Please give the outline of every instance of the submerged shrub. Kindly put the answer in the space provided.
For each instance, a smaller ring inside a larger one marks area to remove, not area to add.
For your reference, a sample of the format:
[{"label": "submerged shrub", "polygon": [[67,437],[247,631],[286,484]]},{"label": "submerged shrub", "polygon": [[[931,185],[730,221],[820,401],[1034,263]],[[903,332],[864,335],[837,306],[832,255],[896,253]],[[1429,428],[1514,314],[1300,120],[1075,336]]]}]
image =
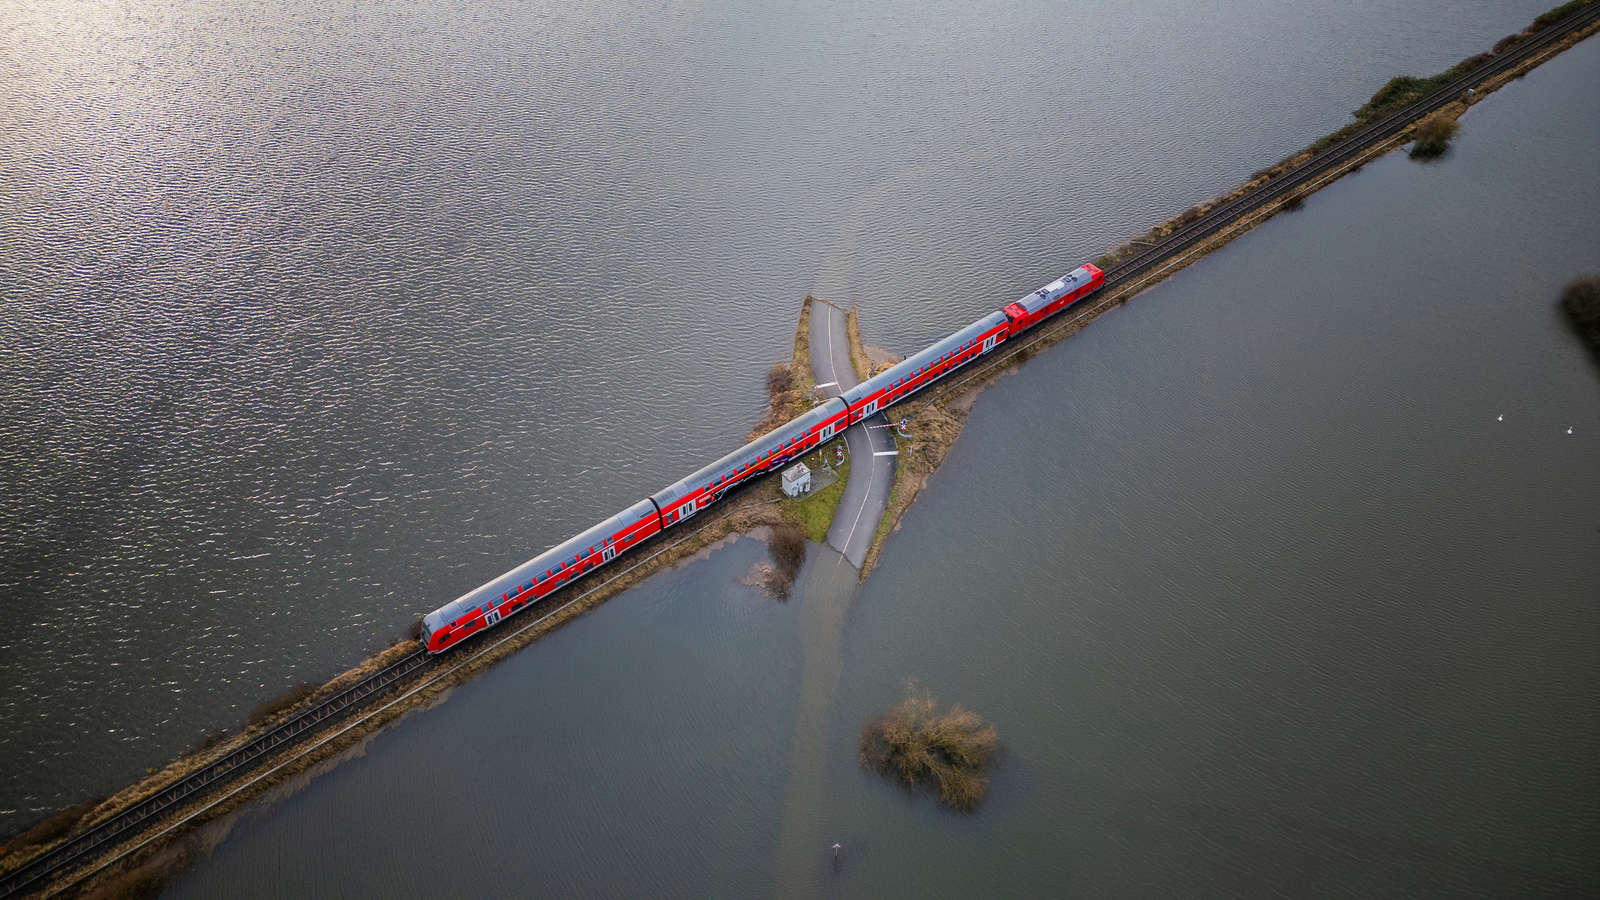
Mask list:
[{"label": "submerged shrub", "polygon": [[1419,124],[1414,134],[1415,142],[1410,152],[1411,159],[1435,159],[1447,151],[1450,140],[1459,129],[1459,122],[1442,112],[1428,117]]},{"label": "submerged shrub", "polygon": [[773,563],[773,569],[767,579],[766,588],[779,599],[787,599],[807,553],[807,537],[805,528],[787,519],[773,526],[768,544]]},{"label": "submerged shrub", "polygon": [[986,773],[996,758],[998,742],[996,730],[974,713],[958,705],[939,715],[935,698],[911,684],[904,700],[867,725],[859,737],[860,762],[866,767],[897,780],[909,790],[921,785],[934,788],[941,803],[960,812],[973,812],[985,795],[990,781]]},{"label": "submerged shrub", "polygon": [[1561,298],[1562,308],[1574,326],[1593,349],[1600,353],[1600,274],[1590,274],[1575,279],[1564,288]]}]

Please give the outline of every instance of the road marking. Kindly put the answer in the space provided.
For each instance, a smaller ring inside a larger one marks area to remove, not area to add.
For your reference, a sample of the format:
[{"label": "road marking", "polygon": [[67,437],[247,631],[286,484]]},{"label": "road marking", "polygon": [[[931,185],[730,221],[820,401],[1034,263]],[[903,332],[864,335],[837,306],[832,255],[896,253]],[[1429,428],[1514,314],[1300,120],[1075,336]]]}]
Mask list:
[{"label": "road marking", "polygon": [[898,450],[893,450],[891,451],[875,451],[873,454],[874,457],[892,456],[898,456]]},{"label": "road marking", "polygon": [[[876,465],[868,465],[869,480],[865,492],[863,501],[859,508],[850,530],[843,542],[844,546],[840,551],[843,558],[848,558],[848,547],[871,495],[871,490],[875,477]],[[871,432],[863,430],[863,434],[867,437],[870,448],[871,444]]]}]

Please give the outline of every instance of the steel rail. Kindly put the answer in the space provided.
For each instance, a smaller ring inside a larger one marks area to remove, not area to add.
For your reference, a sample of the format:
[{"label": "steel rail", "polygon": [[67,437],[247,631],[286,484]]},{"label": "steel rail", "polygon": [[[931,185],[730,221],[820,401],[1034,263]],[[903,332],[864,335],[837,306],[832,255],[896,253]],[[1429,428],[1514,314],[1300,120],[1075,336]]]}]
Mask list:
[{"label": "steel rail", "polygon": [[[372,701],[379,694],[434,661],[420,649],[376,671],[214,761],[71,838],[0,877],[0,899],[17,895],[53,874],[62,871],[136,827],[252,768],[271,752]],[[1446,85],[1367,126],[1301,166],[1216,207],[1108,272],[1101,293],[1109,301],[1115,289],[1142,275],[1270,201],[1314,179],[1389,138],[1423,116],[1458,98],[1464,90],[1511,68],[1599,18],[1600,3],[1591,3]],[[1006,350],[958,379],[936,385],[935,396],[987,371],[1106,305],[1105,299]],[[679,539],[563,604],[562,608],[620,578],[694,536],[718,517],[703,519]],[[533,619],[492,645],[496,646],[545,619]],[[491,648],[486,647],[454,661],[458,669]]]},{"label": "steel rail", "polygon": [[[441,661],[450,663],[450,670],[459,669],[519,634],[543,622],[547,616],[524,621],[493,643],[455,651],[448,658],[431,656],[419,649],[368,675],[246,743],[0,877],[0,899],[20,894],[52,875],[67,870],[126,835],[136,827],[166,813],[181,804],[195,800],[254,768],[274,751],[298,741],[373,702],[388,689],[432,669]],[[596,584],[589,585],[560,604],[558,611],[627,575],[688,540],[721,519],[720,510],[672,532],[676,539]],[[518,613],[562,600],[551,593]],[[732,491],[759,481],[759,477],[734,487]]]},{"label": "steel rail", "polygon": [[1167,236],[1146,251],[1112,267],[1098,293],[1082,307],[1069,307],[1070,317],[1041,324],[1028,336],[1004,343],[995,353],[972,367],[950,373],[927,389],[907,398],[940,396],[996,369],[1023,352],[1051,340],[1073,324],[1125,299],[1118,291],[1183,254],[1187,250],[1283,195],[1326,176],[1353,158],[1390,139],[1415,120],[1459,98],[1463,91],[1511,68],[1600,18],[1600,3],[1591,3],[1442,87],[1362,129],[1306,163],[1208,211],[1193,222]]}]

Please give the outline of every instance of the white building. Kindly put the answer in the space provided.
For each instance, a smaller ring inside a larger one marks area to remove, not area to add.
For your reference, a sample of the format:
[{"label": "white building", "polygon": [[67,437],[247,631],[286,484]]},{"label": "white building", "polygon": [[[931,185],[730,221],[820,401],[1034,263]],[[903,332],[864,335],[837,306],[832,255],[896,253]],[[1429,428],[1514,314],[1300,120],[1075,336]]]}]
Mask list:
[{"label": "white building", "polygon": [[803,463],[797,463],[783,471],[781,476],[783,493],[790,497],[795,497],[803,493],[808,493],[812,488],[811,470]]}]

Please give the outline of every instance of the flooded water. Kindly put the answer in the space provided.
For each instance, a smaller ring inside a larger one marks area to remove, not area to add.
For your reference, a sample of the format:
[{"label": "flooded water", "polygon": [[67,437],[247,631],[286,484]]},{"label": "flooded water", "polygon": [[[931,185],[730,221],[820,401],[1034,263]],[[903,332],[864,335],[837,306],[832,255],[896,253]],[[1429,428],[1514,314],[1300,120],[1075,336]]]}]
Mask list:
[{"label": "flooded water", "polygon": [[[961,440],[859,590],[815,547],[791,603],[775,603],[738,581],[764,551],[743,540],[630,591],[372,741],[367,752],[266,811],[250,815],[171,896],[589,895],[616,896],[1592,895],[1600,886],[1599,686],[1593,652],[1600,629],[1600,372],[1553,306],[1563,282],[1600,266],[1600,170],[1591,148],[1600,128],[1600,42],[1591,40],[1471,110],[1451,154],[1426,166],[1391,153],[1197,264],[1033,361],[983,395]],[[958,817],[859,769],[854,735],[911,679],[995,722],[1007,751],[979,813]]]},{"label": "flooded water", "polygon": [[0,393],[0,604],[11,623],[0,639],[0,830],[124,782],[299,680],[320,680],[402,631],[416,616],[671,480],[734,442],[759,412],[763,367],[784,355],[797,300],[808,291],[865,306],[869,340],[912,348],[1169,213],[1210,195],[1332,126],[1393,72],[1431,72],[1526,22],[1543,3],[1441,4],[1445,14],[1403,3],[1155,11],[1138,4],[780,8],[755,5],[477,4],[470,11],[323,3],[138,5],[0,5],[6,77],[0,79]]}]

